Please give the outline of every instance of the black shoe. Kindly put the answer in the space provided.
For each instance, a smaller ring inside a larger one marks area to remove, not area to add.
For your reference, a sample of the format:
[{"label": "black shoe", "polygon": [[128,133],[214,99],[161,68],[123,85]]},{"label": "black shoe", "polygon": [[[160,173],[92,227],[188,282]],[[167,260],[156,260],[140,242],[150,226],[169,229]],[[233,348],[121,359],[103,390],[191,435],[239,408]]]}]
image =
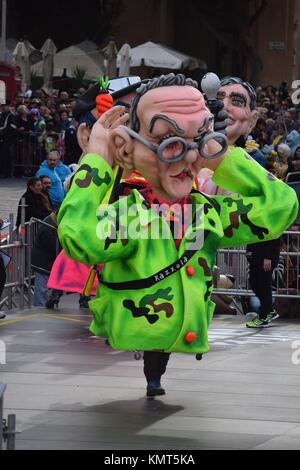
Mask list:
[{"label": "black shoe", "polygon": [[0,319],[2,319],[6,318],[6,314],[4,312],[0,311]]},{"label": "black shoe", "polygon": [[160,378],[157,379],[149,380],[148,381],[147,386],[147,390],[146,394],[147,398],[153,398],[156,396],[161,396],[166,394],[165,390],[161,387]]},{"label": "black shoe", "polygon": [[60,297],[56,295],[54,295],[49,298],[46,304],[46,308],[49,309],[54,309],[55,307],[58,308]]},{"label": "black shoe", "polygon": [[80,308],[89,309],[89,305],[88,304],[91,299],[91,296],[83,296],[81,295],[79,300],[79,304]]},{"label": "black shoe", "polygon": [[154,398],[156,396],[162,396],[166,394],[166,391],[162,388],[155,388],[147,387],[147,392],[146,394],[147,398]]}]

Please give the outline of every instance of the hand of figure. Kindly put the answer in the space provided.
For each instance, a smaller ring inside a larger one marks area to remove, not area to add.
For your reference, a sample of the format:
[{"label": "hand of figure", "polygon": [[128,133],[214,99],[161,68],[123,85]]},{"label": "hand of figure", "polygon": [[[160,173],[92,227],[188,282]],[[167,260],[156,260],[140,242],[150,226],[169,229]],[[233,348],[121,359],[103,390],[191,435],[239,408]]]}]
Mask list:
[{"label": "hand of figure", "polygon": [[123,125],[127,123],[129,119],[129,115],[125,112],[126,108],[122,106],[115,106],[103,114],[99,120],[93,126],[89,140],[88,149],[88,153],[95,153],[105,159],[110,166],[113,166],[114,161],[114,157],[110,138],[111,134],[111,130],[114,129],[120,125]]},{"label": "hand of figure", "polygon": [[[218,158],[209,160],[207,159],[202,158],[204,167],[209,169],[214,172],[218,167],[223,160],[225,158],[226,154]],[[221,149],[221,145],[216,141],[211,139],[205,147],[205,152],[209,154],[214,154],[218,153]]]},{"label": "hand of figure", "polygon": [[228,117],[228,113],[224,110],[224,104],[222,100],[215,100],[217,104],[216,105],[214,110],[210,109],[214,115],[214,131],[217,132],[221,133],[227,136]]},{"label": "hand of figure", "polygon": [[272,268],[272,261],[268,259],[265,259],[264,261],[263,268],[265,272],[270,272]]}]

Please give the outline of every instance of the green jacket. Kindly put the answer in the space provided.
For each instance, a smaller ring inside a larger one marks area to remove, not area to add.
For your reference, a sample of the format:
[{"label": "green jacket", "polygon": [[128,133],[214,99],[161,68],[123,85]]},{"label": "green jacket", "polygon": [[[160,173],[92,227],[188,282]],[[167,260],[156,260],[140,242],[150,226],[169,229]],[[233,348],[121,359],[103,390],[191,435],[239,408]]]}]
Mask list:
[{"label": "green jacket", "polygon": [[[194,235],[202,232],[204,236],[203,244],[183,268],[170,275],[169,271],[160,275],[161,281],[149,288],[119,290],[99,283],[96,299],[89,304],[94,316],[90,330],[96,335],[107,337],[112,348],[124,350],[162,350],[169,352],[204,353],[208,351],[208,328],[216,306],[210,299],[213,287],[212,271],[218,249],[237,246],[277,238],[291,225],[297,216],[298,204],[295,191],[265,171],[242,149],[236,148],[229,152],[214,174],[214,181],[220,186],[242,196],[241,197],[219,196],[208,197],[198,192],[192,192],[193,215],[198,214],[186,231],[178,251],[171,235],[166,239],[154,239],[148,235],[157,223],[169,230],[167,223],[150,208],[137,190],[133,190],[129,195],[115,203],[106,211],[99,207],[113,182],[112,170],[102,158],[93,154],[85,156],[59,213],[59,239],[68,257],[80,262],[91,265],[105,263],[101,278],[108,284],[147,278],[174,263],[186,252]],[[137,237],[125,233],[121,236],[127,217],[128,225],[135,224],[141,236]],[[141,218],[136,223],[136,210]],[[117,223],[113,220],[117,213]]]}]

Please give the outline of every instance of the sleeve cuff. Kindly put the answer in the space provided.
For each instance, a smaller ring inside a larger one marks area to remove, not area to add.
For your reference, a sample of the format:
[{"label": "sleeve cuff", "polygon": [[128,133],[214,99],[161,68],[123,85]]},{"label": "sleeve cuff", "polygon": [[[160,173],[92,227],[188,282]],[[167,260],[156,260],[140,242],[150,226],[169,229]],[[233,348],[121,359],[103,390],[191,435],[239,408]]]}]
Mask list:
[{"label": "sleeve cuff", "polygon": [[[94,168],[97,168],[108,172],[111,177],[112,172],[112,168],[111,167],[106,161],[103,157],[95,153],[91,153],[86,155],[81,159],[80,163],[80,168],[84,163],[85,164],[89,165]],[[81,171],[79,167],[78,171]]]},{"label": "sleeve cuff", "polygon": [[75,184],[81,188],[87,188],[92,184],[98,187],[103,187],[104,183],[109,189],[113,182],[113,173],[112,169],[108,163],[99,155],[95,154],[88,154],[82,158],[80,166],[75,176],[74,180]]}]

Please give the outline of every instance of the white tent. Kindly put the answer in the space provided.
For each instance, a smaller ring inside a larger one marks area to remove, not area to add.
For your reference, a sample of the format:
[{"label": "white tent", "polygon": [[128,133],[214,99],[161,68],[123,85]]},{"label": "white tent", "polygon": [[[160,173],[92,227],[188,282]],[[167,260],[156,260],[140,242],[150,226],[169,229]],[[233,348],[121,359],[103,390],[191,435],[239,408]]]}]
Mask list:
[{"label": "white tent", "polygon": [[128,76],[130,73],[131,51],[131,49],[130,44],[126,43],[120,48],[118,56],[119,56],[119,77]]},{"label": "white tent", "polygon": [[[53,72],[54,76],[62,76],[66,68],[67,76],[72,77],[74,76],[74,69],[78,67],[86,70],[86,74],[85,78],[92,80],[96,80],[100,76],[105,74],[104,57],[95,43],[88,40],[86,40],[78,44],[70,46],[55,54],[54,59],[54,70]],[[43,61],[38,62],[40,63],[35,64],[32,68],[39,76],[43,76]]]},{"label": "white tent", "polygon": [[22,77],[22,83],[21,87],[23,93],[25,93],[30,83],[30,55],[34,49],[32,45],[23,41],[19,41],[16,46],[12,54],[13,58],[13,63],[20,68],[20,70]]},{"label": "white tent", "polygon": [[43,74],[44,82],[43,89],[51,93],[53,86],[53,75],[54,61],[54,57],[57,51],[57,49],[54,43],[50,37],[44,43],[41,50],[43,57]]},{"label": "white tent", "polygon": [[13,55],[12,55],[18,42],[17,39],[13,38],[7,38],[5,44],[5,61],[8,63],[12,63],[13,59]]},{"label": "white tent", "polygon": [[117,59],[117,55],[118,53],[115,41],[111,40],[103,50],[102,50],[105,55],[105,57],[106,75],[111,78],[113,78],[117,76],[117,65],[116,63]]},{"label": "white tent", "polygon": [[[160,44],[149,41],[143,44],[131,49],[131,56],[130,67],[136,67],[145,66],[157,68],[179,70],[187,68],[193,70],[198,68],[206,70],[207,66],[205,62],[199,59],[187,55],[173,49]],[[119,54],[117,64],[119,68],[121,62],[121,58]]]}]

